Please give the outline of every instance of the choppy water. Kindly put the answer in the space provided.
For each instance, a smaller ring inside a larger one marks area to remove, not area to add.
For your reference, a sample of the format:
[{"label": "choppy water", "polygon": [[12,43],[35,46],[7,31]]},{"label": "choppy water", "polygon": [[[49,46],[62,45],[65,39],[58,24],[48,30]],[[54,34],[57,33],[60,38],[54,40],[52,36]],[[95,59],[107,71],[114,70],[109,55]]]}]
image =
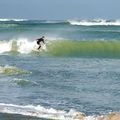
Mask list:
[{"label": "choppy water", "polygon": [[[94,20],[60,21],[51,21],[29,20],[20,20],[14,19],[10,20],[6,19],[0,19],[0,114],[0,119],[18,120],[22,120],[26,119],[33,120],[55,119],[64,120],[78,120],[78,114],[81,115],[86,114],[86,119],[89,120],[98,119],[94,117],[112,112],[119,112],[120,108],[120,93],[120,81],[119,83],[120,75],[120,40],[120,34],[119,36],[120,28],[120,24],[119,20]],[[46,37],[46,45],[42,45],[41,51],[36,51],[37,47],[35,38],[36,39],[43,35],[47,36]]]}]

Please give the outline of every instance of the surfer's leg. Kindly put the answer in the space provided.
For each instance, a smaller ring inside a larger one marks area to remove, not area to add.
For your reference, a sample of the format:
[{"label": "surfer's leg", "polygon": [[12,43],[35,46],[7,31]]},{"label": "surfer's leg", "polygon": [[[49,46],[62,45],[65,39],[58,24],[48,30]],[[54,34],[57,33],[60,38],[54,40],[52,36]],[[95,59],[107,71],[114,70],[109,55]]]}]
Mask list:
[{"label": "surfer's leg", "polygon": [[39,45],[38,50],[41,48],[41,45]]}]

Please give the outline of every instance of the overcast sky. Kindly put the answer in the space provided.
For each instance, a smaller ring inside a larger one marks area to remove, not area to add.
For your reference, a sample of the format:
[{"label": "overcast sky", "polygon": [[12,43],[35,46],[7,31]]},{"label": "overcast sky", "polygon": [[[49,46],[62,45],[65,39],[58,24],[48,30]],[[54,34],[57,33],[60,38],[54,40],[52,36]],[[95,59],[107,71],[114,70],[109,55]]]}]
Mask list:
[{"label": "overcast sky", "polygon": [[54,20],[73,19],[86,19],[84,18],[90,19],[95,18],[114,19],[119,19],[120,17],[120,0],[0,0],[0,18],[18,18],[33,19],[37,19]]}]

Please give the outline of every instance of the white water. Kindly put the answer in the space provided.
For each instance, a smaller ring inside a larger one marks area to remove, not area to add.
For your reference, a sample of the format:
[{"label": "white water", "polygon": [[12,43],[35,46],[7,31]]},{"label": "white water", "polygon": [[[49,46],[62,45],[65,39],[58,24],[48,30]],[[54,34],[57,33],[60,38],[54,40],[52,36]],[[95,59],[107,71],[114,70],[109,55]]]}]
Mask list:
[{"label": "white water", "polygon": [[70,20],[68,21],[71,25],[75,25],[88,26],[98,26],[96,25],[104,26],[102,25],[107,26],[120,26],[120,21],[119,20],[113,21],[99,20],[92,20],[94,21],[84,20],[79,21],[77,20]]},{"label": "white water", "polygon": [[67,112],[63,110],[58,110],[51,108],[46,108],[42,106],[38,105],[39,106],[28,105],[24,106],[11,104],[0,103],[0,112],[3,113],[15,114],[19,114],[23,115],[32,116],[40,118],[50,119],[57,120],[80,120],[82,118],[85,120],[98,120],[93,116],[89,116],[85,117],[85,115],[83,113],[79,112],[75,111],[77,110],[72,110],[72,109],[68,112]]},{"label": "white water", "polygon": [[4,21],[2,22],[9,21],[27,21],[27,19],[19,19],[9,18],[11,19],[5,18],[0,18],[0,21]]},{"label": "white water", "polygon": [[[8,52],[11,52],[13,50],[22,54],[27,54],[32,52],[33,51],[38,51],[37,48],[39,47],[36,43],[36,41],[30,41],[26,38],[20,38],[16,40],[5,41],[1,41],[0,44],[0,54]],[[46,47],[46,45],[42,44],[42,46],[40,50],[42,51],[43,49],[44,51],[47,50]],[[13,47],[14,45],[14,49]]]}]

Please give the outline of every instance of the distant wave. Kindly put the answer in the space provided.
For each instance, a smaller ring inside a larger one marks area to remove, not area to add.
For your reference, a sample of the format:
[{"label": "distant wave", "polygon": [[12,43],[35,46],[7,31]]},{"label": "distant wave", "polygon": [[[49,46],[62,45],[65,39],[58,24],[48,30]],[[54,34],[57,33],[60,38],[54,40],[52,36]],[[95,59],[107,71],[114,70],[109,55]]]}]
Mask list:
[{"label": "distant wave", "polygon": [[4,23],[0,24],[0,28],[7,28],[14,27],[18,27],[18,25],[16,24],[2,24]]},{"label": "distant wave", "polygon": [[51,40],[44,45],[43,43],[42,46],[40,50],[37,50],[38,46],[36,43],[36,41],[30,41],[27,39],[17,39],[19,40],[1,41],[0,44],[0,54],[14,54],[14,55],[18,54],[22,54],[43,55],[47,56],[47,55],[51,56],[60,57],[88,57],[105,58],[120,58],[120,41],[81,41],[63,40]]},{"label": "distant wave", "polygon": [[15,79],[11,81],[15,83],[19,86],[31,86],[38,85],[37,82],[24,79],[20,79],[15,78]]},{"label": "distant wave", "polygon": [[27,19],[12,19],[0,18],[0,21],[6,22],[7,21],[27,21]]},{"label": "distant wave", "polygon": [[120,26],[120,20],[112,20],[98,19],[84,20],[35,20],[21,19],[0,19],[0,23],[9,23],[14,24],[12,23],[17,23],[25,25],[27,24],[28,25],[34,25],[38,24],[36,25],[47,24],[53,24],[51,25],[56,24],[63,24],[74,25],[89,26]]},{"label": "distant wave", "polygon": [[[40,22],[42,23],[55,24],[62,24],[69,23],[67,21],[63,20],[47,20]],[[38,21],[39,21],[39,20],[38,19]]]},{"label": "distant wave", "polygon": [[71,25],[75,25],[88,26],[120,26],[120,20],[110,21],[112,20],[102,20],[104,19],[100,20],[99,19],[97,20],[68,20],[68,21]]},{"label": "distant wave", "polygon": [[0,103],[0,113],[3,113],[14,114],[12,115],[17,114],[27,116],[42,118],[46,119],[57,120],[119,120],[120,116],[120,113],[111,113],[107,115],[102,115],[98,116],[96,115],[90,116],[86,116],[85,114],[72,109],[69,111],[68,112],[63,110],[57,110],[53,108],[46,108],[42,106],[38,105],[39,106],[28,105],[24,106],[11,104]]},{"label": "distant wave", "polygon": [[24,25],[25,23],[28,24],[64,24],[69,23],[65,20],[36,20],[22,19],[4,19],[0,18],[0,22],[3,23],[1,22],[5,23],[9,23],[7,22],[12,23],[16,22],[14,23],[20,22],[18,23],[23,22],[21,23],[25,22]]}]

